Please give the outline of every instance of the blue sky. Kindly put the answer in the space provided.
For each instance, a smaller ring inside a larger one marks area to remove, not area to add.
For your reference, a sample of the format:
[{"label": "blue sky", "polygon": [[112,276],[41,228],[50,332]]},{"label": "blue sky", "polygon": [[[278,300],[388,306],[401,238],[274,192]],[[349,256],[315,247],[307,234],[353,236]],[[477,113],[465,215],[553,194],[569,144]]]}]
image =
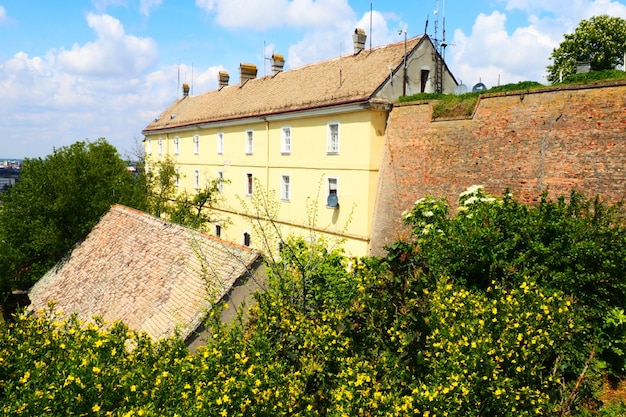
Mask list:
[{"label": "blue sky", "polygon": [[351,35],[356,27],[365,28],[373,46],[404,40],[397,30],[406,29],[409,37],[422,34],[429,19],[427,33],[433,38],[438,16],[438,39],[442,38],[444,15],[447,41],[446,62],[457,79],[470,87],[480,81],[490,86],[528,80],[545,83],[545,71],[552,49],[584,19],[603,13],[626,18],[626,0],[255,0],[0,0],[0,158],[45,157],[56,149],[81,140],[105,137],[124,156],[132,156],[143,138],[141,131],[149,122],[179,96],[179,81],[191,83],[193,95],[217,88],[217,72],[226,69],[237,83],[239,63],[256,63],[260,76],[270,71],[266,59],[274,52],[283,54],[287,69],[348,53],[352,48]]}]

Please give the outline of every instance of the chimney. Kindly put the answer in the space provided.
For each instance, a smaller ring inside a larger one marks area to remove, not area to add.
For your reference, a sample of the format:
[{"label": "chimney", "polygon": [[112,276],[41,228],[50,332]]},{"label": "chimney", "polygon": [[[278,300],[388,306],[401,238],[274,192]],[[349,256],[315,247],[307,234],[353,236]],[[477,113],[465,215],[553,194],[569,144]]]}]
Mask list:
[{"label": "chimney", "polygon": [[242,85],[247,81],[256,78],[257,72],[257,68],[254,64],[241,63],[239,69],[240,67],[240,84],[243,84]]},{"label": "chimney", "polygon": [[356,28],[354,34],[352,35],[354,44],[354,53],[355,55],[359,53],[361,51],[365,49],[365,44],[367,36],[366,37],[365,30],[360,28]]},{"label": "chimney", "polygon": [[182,88],[183,93],[183,97],[188,97],[189,95],[190,88],[189,84],[185,83],[183,83]]},{"label": "chimney", "polygon": [[271,59],[272,67],[272,71],[273,75],[275,75],[283,71],[284,64],[285,62],[283,56],[279,54],[273,53]]},{"label": "chimney", "polygon": [[224,71],[220,71],[219,74],[218,78],[219,82],[219,88],[222,88],[228,86],[230,76],[229,78],[229,76],[228,72]]}]

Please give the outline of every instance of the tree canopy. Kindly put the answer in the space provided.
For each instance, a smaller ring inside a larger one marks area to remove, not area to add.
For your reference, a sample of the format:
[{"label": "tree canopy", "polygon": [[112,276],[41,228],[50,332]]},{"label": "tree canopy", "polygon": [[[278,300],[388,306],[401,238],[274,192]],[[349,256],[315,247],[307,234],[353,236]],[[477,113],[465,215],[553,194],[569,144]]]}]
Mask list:
[{"label": "tree canopy", "polygon": [[112,204],[118,203],[141,209],[146,209],[146,190],[141,177],[136,176],[127,169],[127,164],[120,156],[115,148],[101,137],[93,142],[85,141],[55,150],[45,158],[25,159],[21,173],[21,179],[10,189],[2,195],[3,204],[0,208],[0,266],[2,273],[1,280],[4,292],[17,287],[27,287],[39,278],[75,244],[85,236]]},{"label": "tree canopy", "polygon": [[558,47],[554,49],[551,55],[552,64],[547,67],[548,73],[548,82],[558,82],[560,78],[575,74],[577,62],[588,62],[592,71],[614,69],[618,64],[623,64],[624,54],[626,50],[626,19],[605,15],[600,15],[581,21],[573,33],[566,34]]}]

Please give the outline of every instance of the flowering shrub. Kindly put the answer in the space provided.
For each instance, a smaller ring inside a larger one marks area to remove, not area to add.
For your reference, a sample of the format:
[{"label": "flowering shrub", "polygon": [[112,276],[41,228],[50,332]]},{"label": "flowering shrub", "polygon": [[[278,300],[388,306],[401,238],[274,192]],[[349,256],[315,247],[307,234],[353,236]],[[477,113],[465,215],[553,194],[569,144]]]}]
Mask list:
[{"label": "flowering shrub", "polygon": [[[536,209],[520,205],[508,194],[496,199],[475,186],[461,196],[458,214],[450,218],[446,202],[429,197],[419,200],[402,218],[413,227],[415,239],[395,244],[387,257],[353,260],[351,268],[340,250],[328,250],[321,242],[307,243],[300,239],[287,240],[288,249],[269,269],[270,288],[257,296],[257,304],[230,324],[221,323],[220,304],[209,312],[206,323],[213,336],[192,356],[181,339],[173,338],[157,342],[118,323],[106,323],[97,318],[86,324],[50,311],[17,315],[12,323],[0,323],[0,409],[4,415],[223,416],[407,416],[483,416],[584,415],[585,407],[602,413],[595,400],[603,366],[599,358],[618,365],[626,348],[626,317],[620,302],[623,234],[618,212],[576,197],[552,203],[544,199]],[[593,250],[598,266],[590,263]]]},{"label": "flowering shrub", "polygon": [[[572,358],[573,348],[569,341],[586,328],[572,311],[572,301],[559,292],[547,293],[532,281],[523,281],[518,288],[506,289],[496,285],[482,292],[455,287],[443,279],[430,299],[430,320],[433,330],[427,337],[426,360],[429,366],[429,371],[418,393],[433,414],[472,415],[480,410],[482,415],[512,416],[557,414],[571,407],[569,393],[589,387],[576,387],[569,374],[574,371],[581,373],[586,363],[563,363],[564,358]],[[590,355],[589,346],[585,353]]]}]

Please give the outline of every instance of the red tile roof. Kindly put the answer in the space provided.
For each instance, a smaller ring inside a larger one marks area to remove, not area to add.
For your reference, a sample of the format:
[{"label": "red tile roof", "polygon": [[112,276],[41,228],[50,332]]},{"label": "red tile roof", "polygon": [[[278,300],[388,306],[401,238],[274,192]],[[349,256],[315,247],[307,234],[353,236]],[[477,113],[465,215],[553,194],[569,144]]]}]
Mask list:
[{"label": "red tile roof", "polygon": [[[176,101],[156,119],[145,128],[144,133],[158,130],[204,123],[301,110],[369,100],[385,82],[389,78],[390,68],[395,71],[402,65],[406,46],[403,41],[372,49],[366,49],[355,55],[348,55],[281,72],[274,76],[267,76],[250,80],[241,84],[231,85],[195,96],[188,96]],[[407,40],[408,53],[428,37],[421,36]]]},{"label": "red tile roof", "polygon": [[258,257],[258,252],[163,220],[127,207],[115,205],[105,214],[83,242],[29,290],[31,309],[35,311],[44,308],[52,301],[66,314],[77,313],[79,318],[87,321],[97,314],[108,322],[119,320],[124,322],[132,329],[146,332],[155,339],[171,336],[178,330],[184,339],[198,327],[207,308],[226,294],[238,278],[244,275]]}]

